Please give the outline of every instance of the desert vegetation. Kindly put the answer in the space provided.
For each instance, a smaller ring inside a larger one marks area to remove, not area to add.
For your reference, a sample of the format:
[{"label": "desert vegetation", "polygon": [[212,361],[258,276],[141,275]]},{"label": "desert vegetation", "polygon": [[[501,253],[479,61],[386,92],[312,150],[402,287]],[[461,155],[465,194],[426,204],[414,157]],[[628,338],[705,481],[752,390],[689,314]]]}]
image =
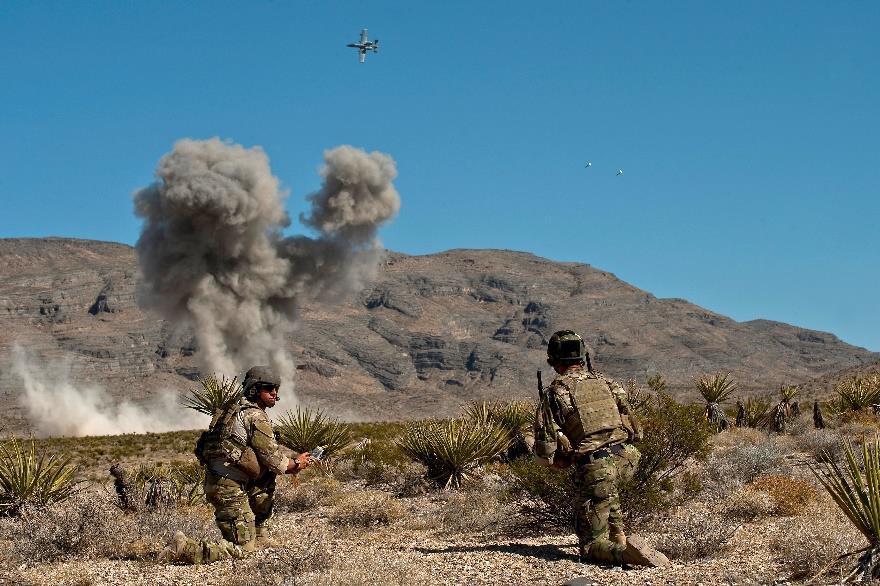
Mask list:
[{"label": "desert vegetation", "polygon": [[[5,438],[0,444],[0,569],[0,578],[15,583],[155,583],[159,574],[176,583],[236,584],[274,583],[279,584],[539,583],[557,584],[581,574],[599,582],[731,583],[787,581],[821,583],[877,578],[880,558],[880,417],[873,408],[880,383],[870,378],[838,384],[837,396],[823,404],[826,428],[817,430],[809,414],[784,409],[784,431],[773,428],[771,400],[758,397],[742,399],[738,425],[721,425],[711,412],[735,393],[735,382],[723,373],[703,377],[705,404],[682,404],[667,394],[663,378],[656,375],[642,385],[630,380],[626,386],[645,431],[639,465],[620,489],[629,531],[643,535],[676,562],[669,568],[621,573],[576,563],[571,504],[572,472],[543,466],[527,452],[535,404],[527,401],[469,403],[456,418],[413,422],[345,423],[316,410],[297,409],[278,415],[278,439],[293,452],[323,445],[333,465],[310,468],[294,479],[279,478],[276,494],[275,536],[282,546],[257,552],[243,561],[204,567],[165,566],[155,559],[175,529],[196,538],[220,536],[200,488],[204,472],[191,454],[198,432],[52,439]],[[229,404],[228,381],[205,378],[202,391],[187,395],[188,406],[207,412]],[[782,386],[778,405],[791,404],[797,389]]]}]

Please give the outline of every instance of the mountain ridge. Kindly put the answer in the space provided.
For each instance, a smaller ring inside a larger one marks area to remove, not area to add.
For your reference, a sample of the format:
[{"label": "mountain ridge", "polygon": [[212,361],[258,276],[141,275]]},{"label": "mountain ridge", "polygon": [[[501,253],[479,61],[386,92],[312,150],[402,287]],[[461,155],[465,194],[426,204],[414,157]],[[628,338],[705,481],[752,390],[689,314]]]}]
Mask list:
[{"label": "mountain ridge", "polygon": [[[426,255],[387,252],[369,285],[334,306],[305,301],[287,345],[299,366],[296,394],[302,401],[351,419],[415,418],[454,413],[467,400],[532,397],[535,374],[545,363],[546,341],[555,329],[573,329],[583,334],[598,369],[620,380],[663,373],[677,397],[694,398],[692,377],[715,371],[732,371],[743,394],[774,393],[780,383],[801,383],[879,360],[880,355],[842,342],[833,334],[764,319],[741,322],[678,298],[659,298],[616,277],[613,273],[582,263],[552,261],[524,251],[457,249]],[[13,429],[28,428],[16,396],[20,383],[12,368],[12,347],[17,343],[46,364],[70,360],[72,381],[102,385],[111,395],[144,402],[164,388],[180,391],[192,387],[199,372],[195,356],[199,348],[190,331],[143,312],[136,303],[138,270],[135,250],[126,244],[61,238],[0,240],[0,400],[8,409]]]}]

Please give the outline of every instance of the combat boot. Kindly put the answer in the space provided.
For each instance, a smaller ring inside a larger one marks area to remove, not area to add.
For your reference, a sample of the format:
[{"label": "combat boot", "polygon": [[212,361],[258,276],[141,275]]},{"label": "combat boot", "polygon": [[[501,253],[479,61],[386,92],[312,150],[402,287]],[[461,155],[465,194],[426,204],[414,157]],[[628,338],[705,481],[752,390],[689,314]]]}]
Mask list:
[{"label": "combat boot", "polygon": [[176,531],[167,547],[158,555],[158,562],[171,563],[198,564],[201,560],[196,559],[193,547],[189,547],[190,541],[182,531]]},{"label": "combat boot", "polygon": [[608,539],[613,543],[622,547],[625,548],[627,544],[627,538],[623,530],[622,526],[613,523],[609,523],[609,535]]},{"label": "combat boot", "polygon": [[627,538],[627,546],[622,555],[621,561],[626,564],[651,567],[661,567],[671,564],[666,556],[652,547],[640,537],[636,536],[631,536]]},{"label": "combat boot", "polygon": [[256,529],[256,537],[254,543],[256,549],[271,548],[280,547],[279,543],[269,535],[269,527],[262,527],[258,526]]}]

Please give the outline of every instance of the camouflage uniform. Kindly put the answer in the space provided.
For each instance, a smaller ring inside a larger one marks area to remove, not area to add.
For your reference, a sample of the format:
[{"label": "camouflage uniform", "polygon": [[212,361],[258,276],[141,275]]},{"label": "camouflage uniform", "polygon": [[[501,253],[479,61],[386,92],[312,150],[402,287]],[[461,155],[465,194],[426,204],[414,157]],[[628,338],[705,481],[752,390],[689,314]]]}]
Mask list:
[{"label": "camouflage uniform", "polygon": [[206,471],[204,490],[207,499],[215,508],[215,520],[223,536],[222,542],[188,540],[177,545],[178,560],[196,564],[207,563],[229,558],[239,558],[254,549],[257,535],[266,535],[272,515],[276,475],[285,473],[291,460],[281,452],[275,438],[271,422],[264,410],[246,398],[242,398],[232,408],[236,412],[219,414],[212,423],[212,429],[216,428],[219,420],[226,419],[233,427],[232,438],[238,437],[244,448],[238,462],[233,464],[228,457],[223,457],[217,446],[207,445],[205,449]]},{"label": "camouflage uniform", "polygon": [[[581,560],[590,559],[610,563],[619,563],[626,548],[623,538],[623,522],[617,486],[619,480],[627,480],[634,473],[640,455],[637,449],[629,443],[640,431],[631,411],[625,391],[617,383],[585,368],[576,368],[556,377],[546,390],[553,419],[570,443],[570,452],[560,445],[555,458],[556,465],[571,463],[575,466],[574,480],[575,484],[575,528],[579,541]],[[615,539],[615,535],[621,536],[620,540]]]}]

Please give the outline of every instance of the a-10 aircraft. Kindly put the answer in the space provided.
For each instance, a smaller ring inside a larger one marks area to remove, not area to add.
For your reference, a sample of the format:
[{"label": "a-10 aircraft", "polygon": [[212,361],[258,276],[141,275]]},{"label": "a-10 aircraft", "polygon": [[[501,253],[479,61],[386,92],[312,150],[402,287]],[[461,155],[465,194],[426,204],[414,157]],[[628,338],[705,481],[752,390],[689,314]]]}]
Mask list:
[{"label": "a-10 aircraft", "polygon": [[359,59],[360,63],[364,63],[365,61],[367,51],[372,51],[377,54],[379,47],[379,40],[377,39],[369,42],[368,38],[367,29],[362,29],[360,36],[360,41],[357,43],[352,43],[347,45],[348,47],[357,48],[359,51]]}]

